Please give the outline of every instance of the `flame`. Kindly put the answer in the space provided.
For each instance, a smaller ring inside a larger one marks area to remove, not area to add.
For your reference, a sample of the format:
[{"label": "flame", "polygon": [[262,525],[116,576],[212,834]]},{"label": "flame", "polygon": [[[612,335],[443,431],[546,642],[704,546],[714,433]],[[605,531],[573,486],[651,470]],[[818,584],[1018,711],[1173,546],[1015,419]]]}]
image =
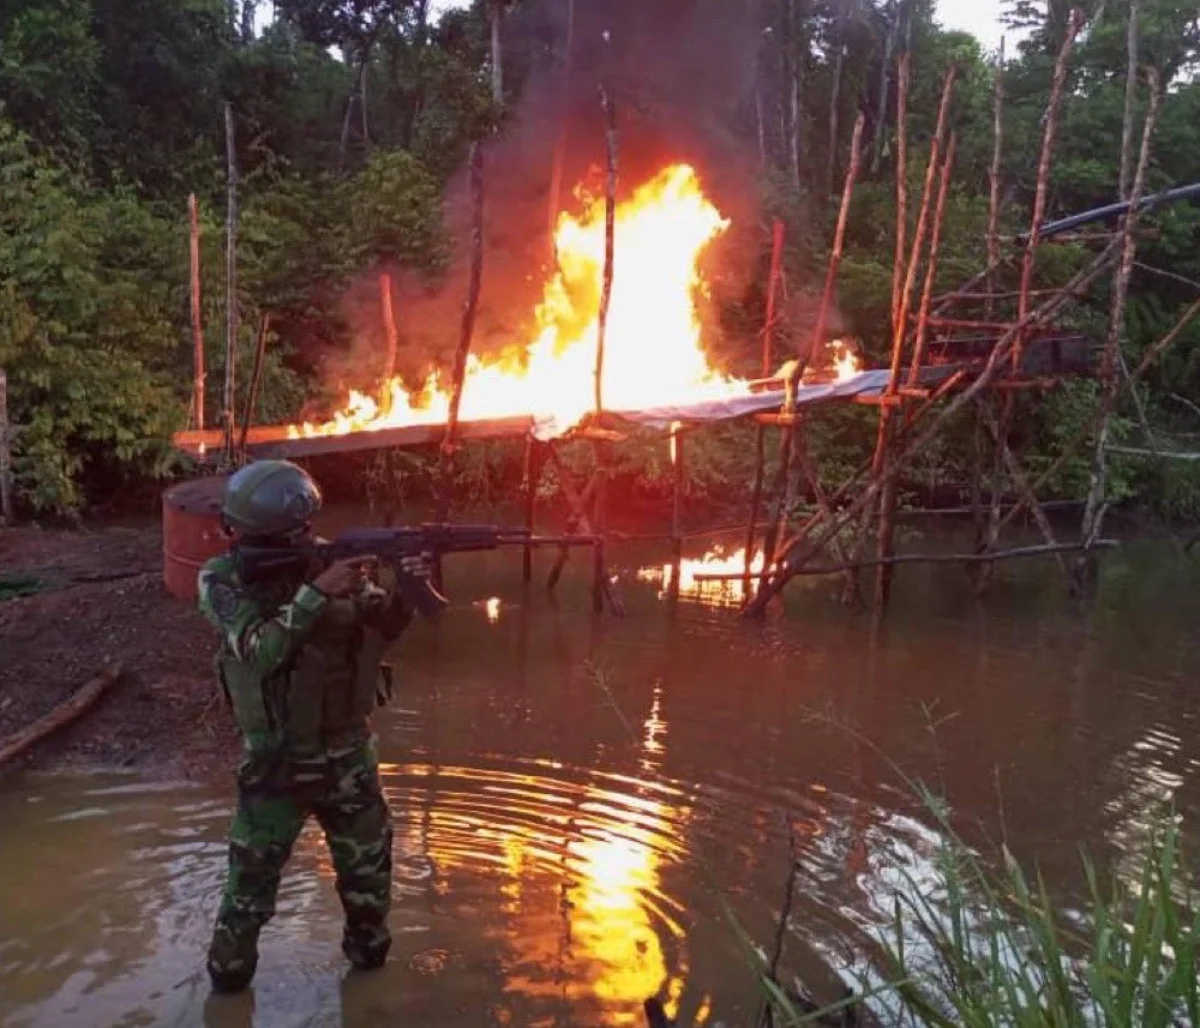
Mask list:
[{"label": "flame", "polygon": [[[746,394],[748,384],[713,371],[701,346],[701,331],[695,300],[706,289],[696,264],[709,243],[731,224],[704,195],[694,169],[685,164],[668,166],[616,208],[613,288],[606,334],[602,387],[604,406],[609,409],[636,409],[686,400],[706,400]],[[500,357],[468,357],[460,415],[465,420],[529,415],[555,419],[566,431],[594,407],[594,377],[605,250],[605,201],[600,198],[578,219],[564,212],[555,231],[560,268],[546,286],[536,316],[538,331],[532,342]],[[449,386],[436,370],[415,393],[395,377],[383,385],[377,397],[353,390],[344,408],[322,423],[290,426],[289,438],[445,422],[449,413]]]},{"label": "flame", "polygon": [[[666,167],[616,208],[614,235],[614,279],[606,333],[601,389],[606,410],[635,410],[664,405],[715,400],[748,394],[749,383],[714,371],[703,349],[696,300],[707,291],[697,263],[709,244],[731,225],[704,194],[694,169],[684,163]],[[536,313],[537,333],[531,342],[490,358],[468,355],[459,417],[465,420],[530,416],[553,425],[556,432],[567,432],[595,407],[594,380],[605,253],[605,200],[593,200],[580,218],[562,213],[556,231],[558,270],[548,282]],[[450,384],[436,370],[413,392],[397,377],[382,383],[374,395],[351,389],[346,405],[324,422],[287,426],[288,438],[337,435],[420,424],[443,424],[450,414]],[[857,357],[840,339],[829,344],[838,382],[859,372]]]},{"label": "flame", "polygon": [[861,372],[861,364],[853,349],[843,340],[838,339],[831,341],[827,346],[835,376],[835,382],[844,382],[853,378]]},{"label": "flame", "polygon": [[[740,604],[746,599],[743,579],[707,580],[699,576],[707,574],[726,574],[741,575],[745,568],[745,547],[730,552],[718,545],[700,558],[685,558],[680,562],[679,579],[679,593],[713,605]],[[656,583],[660,586],[659,597],[665,596],[671,588],[675,570],[672,564],[641,568],[637,573],[638,580]],[[757,578],[763,571],[763,554],[757,551],[750,563],[751,578]]]},{"label": "flame", "polygon": [[486,601],[485,608],[487,618],[489,622],[494,624],[499,621],[501,609],[501,600],[497,597],[491,597]]}]

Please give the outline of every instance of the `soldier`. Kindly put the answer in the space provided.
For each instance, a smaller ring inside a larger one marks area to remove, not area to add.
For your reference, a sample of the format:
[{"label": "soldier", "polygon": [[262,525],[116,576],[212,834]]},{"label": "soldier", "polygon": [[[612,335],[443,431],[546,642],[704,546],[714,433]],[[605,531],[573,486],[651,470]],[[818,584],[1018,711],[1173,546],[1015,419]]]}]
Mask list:
[{"label": "soldier", "polygon": [[[376,746],[368,715],[391,698],[391,668],[380,663],[385,648],[405,630],[414,615],[401,600],[394,572],[371,557],[337,562],[316,575],[296,576],[250,585],[239,580],[234,550],[209,560],[199,574],[199,606],[221,635],[215,666],[243,739],[244,756],[237,771],[237,808],[230,831],[229,868],[206,964],[215,992],[238,992],[248,987],[257,967],[259,930],[273,916],[282,870],[307,816],[316,816],[330,849],[346,920],[341,949],[355,967],[372,970],[383,965],[391,942],[388,926],[392,863],[392,820],[378,779]],[[244,467],[230,478],[222,506],[222,525],[227,535],[260,545],[288,545],[306,540],[323,498],[308,473],[285,461],[260,461]],[[402,570],[427,577],[428,562],[414,557]]]}]

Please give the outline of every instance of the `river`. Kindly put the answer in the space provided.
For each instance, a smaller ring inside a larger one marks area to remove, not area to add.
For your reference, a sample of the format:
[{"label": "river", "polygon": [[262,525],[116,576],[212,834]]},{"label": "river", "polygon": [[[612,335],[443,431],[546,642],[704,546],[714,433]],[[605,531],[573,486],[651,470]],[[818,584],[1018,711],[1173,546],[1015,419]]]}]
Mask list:
[{"label": "river", "polygon": [[785,963],[825,997],[833,996],[829,969],[847,976],[863,966],[873,933],[885,925],[901,874],[927,881],[939,838],[931,817],[895,768],[944,789],[959,833],[987,853],[1003,837],[1021,862],[1037,862],[1064,907],[1084,897],[1080,846],[1117,873],[1130,873],[1154,805],[1173,798],[1193,839],[1200,803],[1195,667],[1200,666],[1200,567],[1162,543],[1133,543],[1107,560],[1101,599],[1086,617],[1072,612],[1052,562],[1009,564],[980,604],[958,567],[901,568],[892,611],[884,627],[829,602],[826,585],[794,583],[784,612],[764,624],[744,624],[713,597],[686,596],[674,612],[634,554],[618,550],[626,617],[594,619],[581,558],[553,601],[538,588],[524,595],[512,554],[450,558],[447,587],[456,602],[439,625],[417,624],[399,644],[400,696],[378,719],[383,778],[396,820],[393,960],[377,975],[348,974],[338,948],[341,921],[328,858],[314,825],[305,830],[288,868],[252,995],[211,1000],[201,962],[224,871],[230,781],[180,785],[123,776],[22,775],[0,790],[0,1023],[7,1026],[292,1025],[638,1025],[647,995],[669,996],[682,1020],[751,1024],[757,998],[727,912],[759,943],[769,942],[795,838],[799,888]]}]

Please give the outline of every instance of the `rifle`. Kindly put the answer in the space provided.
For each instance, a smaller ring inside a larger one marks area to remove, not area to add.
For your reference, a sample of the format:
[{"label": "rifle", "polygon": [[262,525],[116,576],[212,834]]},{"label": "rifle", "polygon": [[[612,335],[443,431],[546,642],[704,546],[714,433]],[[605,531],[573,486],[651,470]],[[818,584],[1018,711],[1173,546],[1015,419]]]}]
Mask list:
[{"label": "rifle", "polygon": [[440,523],[429,523],[418,526],[391,528],[357,528],[346,531],[331,541],[306,540],[296,543],[272,544],[259,541],[240,541],[232,548],[240,579],[247,584],[282,575],[306,575],[314,566],[324,568],[337,561],[372,554],[396,569],[398,590],[407,605],[429,619],[436,617],[449,603],[428,580],[404,572],[400,565],[402,559],[425,554],[434,560],[447,553],[488,551],[510,545],[555,546],[594,545],[592,536],[534,536],[529,530],[504,528],[492,525],[455,525]]}]

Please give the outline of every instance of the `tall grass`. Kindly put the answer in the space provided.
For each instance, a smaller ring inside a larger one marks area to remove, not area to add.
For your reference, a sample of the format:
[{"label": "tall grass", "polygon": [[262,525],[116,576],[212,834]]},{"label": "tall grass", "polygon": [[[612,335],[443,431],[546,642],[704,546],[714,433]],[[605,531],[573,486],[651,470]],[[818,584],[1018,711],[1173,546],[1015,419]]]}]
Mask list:
[{"label": "tall grass", "polygon": [[944,834],[935,881],[922,887],[909,875],[895,897],[891,924],[881,936],[881,979],[854,999],[820,1009],[781,988],[760,956],[756,968],[773,1025],[888,1025],[938,1028],[1200,1028],[1200,916],[1176,818],[1167,810],[1158,813],[1135,880],[1114,878],[1106,887],[1089,858],[1081,858],[1090,893],[1084,909],[1071,917],[1060,913],[1041,875],[1030,876],[1005,848],[992,871],[945,823],[944,806],[927,794],[926,799]]}]

